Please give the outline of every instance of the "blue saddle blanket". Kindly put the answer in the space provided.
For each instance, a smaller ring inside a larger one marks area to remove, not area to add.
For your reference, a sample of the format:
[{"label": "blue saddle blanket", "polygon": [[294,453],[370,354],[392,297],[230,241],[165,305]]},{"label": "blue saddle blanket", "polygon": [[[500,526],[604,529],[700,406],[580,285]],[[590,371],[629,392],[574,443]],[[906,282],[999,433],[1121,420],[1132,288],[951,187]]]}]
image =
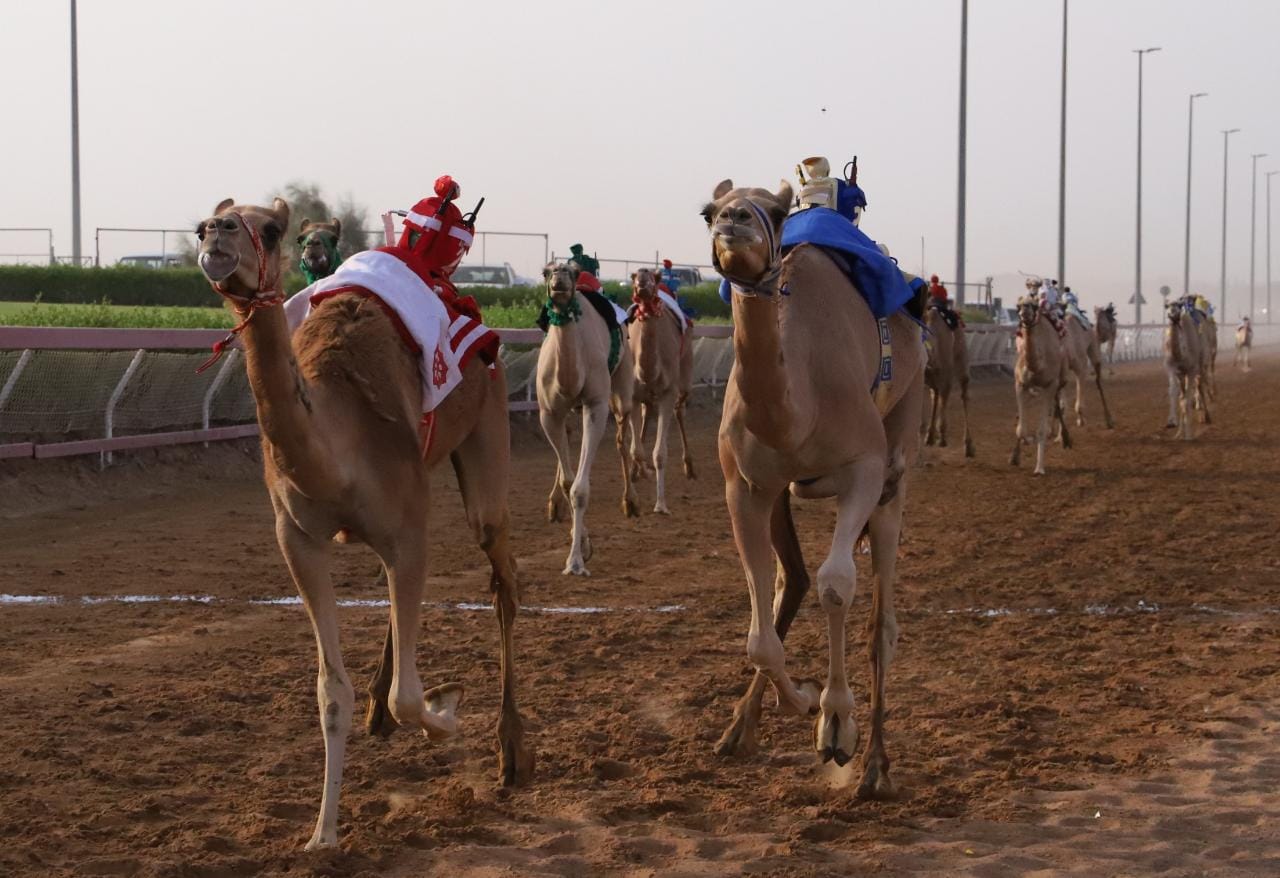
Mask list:
[{"label": "blue saddle blanket", "polygon": [[[837,251],[846,258],[836,260],[865,298],[874,316],[878,319],[891,315],[911,300],[913,294],[895,262],[881,253],[875,242],[843,216],[833,209],[816,207],[793,213],[784,223],[781,242],[783,254],[792,247],[807,243]],[[721,284],[720,296],[728,302],[730,297],[730,284],[726,281]]]}]

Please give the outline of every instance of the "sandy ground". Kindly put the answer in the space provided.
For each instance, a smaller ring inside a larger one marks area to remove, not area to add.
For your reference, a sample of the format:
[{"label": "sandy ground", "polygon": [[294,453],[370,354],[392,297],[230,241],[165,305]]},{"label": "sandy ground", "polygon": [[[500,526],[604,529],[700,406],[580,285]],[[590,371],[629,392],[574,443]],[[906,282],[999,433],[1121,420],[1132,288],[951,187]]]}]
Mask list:
[{"label": "sandy ground", "polygon": [[[1223,369],[1214,423],[1188,444],[1164,431],[1164,378],[1154,363],[1118,368],[1111,385],[1118,430],[1078,429],[1076,450],[1052,449],[1046,479],[1008,467],[1013,405],[1009,378],[979,379],[973,401],[978,458],[966,462],[954,444],[911,473],[897,607],[903,635],[890,679],[888,745],[901,795],[895,802],[858,802],[855,775],[816,763],[809,721],[766,710],[760,754],[726,761],[710,752],[746,682],[747,596],[730,533],[713,446],[718,405],[704,394],[692,418],[698,481],[672,480],[672,517],[621,518],[616,461],[608,444],[597,463],[592,578],[562,578],[567,529],[541,520],[554,463],[528,420],[517,422],[512,511],[528,607],[605,607],[593,616],[525,611],[517,629],[522,704],[539,759],[534,784],[515,791],[495,786],[496,626],[491,613],[449,606],[486,599],[487,566],[465,537],[451,475],[440,476],[434,566],[418,661],[427,685],[460,679],[468,688],[462,736],[442,746],[402,731],[387,741],[352,736],[336,852],[303,853],[318,803],[323,748],[315,712],[313,639],[300,607],[251,603],[294,593],[272,538],[269,506],[249,455],[229,447],[146,467],[135,460],[101,476],[79,464],[0,480],[0,593],[61,597],[59,603],[0,606],[0,875],[96,876],[415,875],[1274,875],[1280,872],[1280,549],[1280,410],[1280,358],[1262,355],[1248,377]],[[356,606],[341,610],[348,667],[361,687],[380,647],[386,609]],[[787,643],[792,673],[819,676],[826,660],[824,623],[811,595]],[[371,553],[342,546],[337,570],[343,598],[380,598]],[[799,503],[796,514],[811,569],[823,558],[834,516],[830,502]],[[865,709],[866,665],[860,649],[869,591],[861,586],[850,620],[853,681]],[[84,603],[83,596],[209,595],[210,603]]]}]

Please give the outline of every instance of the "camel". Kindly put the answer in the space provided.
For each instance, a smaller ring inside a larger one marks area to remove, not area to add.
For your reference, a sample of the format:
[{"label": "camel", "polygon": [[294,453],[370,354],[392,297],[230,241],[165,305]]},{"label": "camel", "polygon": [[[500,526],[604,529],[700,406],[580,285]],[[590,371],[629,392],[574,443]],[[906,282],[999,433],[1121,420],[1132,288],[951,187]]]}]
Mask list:
[{"label": "camel", "polygon": [[[853,693],[846,678],[845,625],[855,588],[854,545],[864,529],[870,536],[875,584],[868,633],[871,672],[870,737],[862,759],[861,797],[886,797],[893,793],[884,741],[886,677],[898,640],[893,597],[907,468],[918,452],[925,356],[918,325],[901,310],[879,325],[863,296],[822,249],[802,243],[782,257],[778,241],[794,194],[785,180],[776,194],[759,188],[737,188],[727,179],[718,185],[703,213],[712,234],[712,257],[718,271],[732,283],[735,361],[726,388],[718,448],[735,540],[749,588],[752,615],[746,651],[757,672],[715,750],[722,755],[746,754],[756,749],[763,692],[772,683],[783,712],[816,715],[814,741],[820,758],[843,766],[853,758],[859,742]],[[836,498],[837,512],[831,551],[817,571],[818,596],[828,623],[829,664],[826,684],[792,679],[786,668],[783,640],[810,583],[792,519],[788,492],[800,498]],[[892,341],[892,380],[877,383],[882,364],[881,327]]]},{"label": "camel", "polygon": [[1218,345],[1218,330],[1216,320],[1211,314],[1204,312],[1204,316],[1197,328],[1200,336],[1201,354],[1201,384],[1204,391],[1197,395],[1197,408],[1204,399],[1212,401],[1216,399],[1216,360]]},{"label": "camel", "polygon": [[1019,327],[1017,342],[1017,356],[1014,370],[1015,390],[1018,411],[1015,441],[1009,463],[1014,466],[1020,465],[1022,445],[1030,440],[1028,426],[1031,416],[1035,416],[1035,442],[1037,451],[1034,475],[1045,475],[1045,449],[1050,437],[1051,418],[1056,420],[1064,449],[1071,447],[1060,396],[1068,375],[1068,357],[1062,340],[1042,309],[1039,296],[1028,295],[1020,298],[1017,304]]},{"label": "camel", "polygon": [[943,315],[937,308],[928,307],[925,318],[930,340],[924,378],[928,398],[923,409],[922,430],[927,445],[947,446],[947,406],[953,385],[958,385],[962,409],[963,444],[965,457],[975,457],[975,447],[969,431],[968,412],[970,373],[964,329],[962,325],[953,330],[946,322]]},{"label": "camel", "polygon": [[1085,426],[1083,387],[1091,368],[1104,412],[1104,422],[1107,429],[1114,429],[1114,424],[1104,392],[1099,341],[1095,333],[1087,328],[1076,313],[1068,310],[1065,320],[1066,335],[1064,341],[1067,358],[1067,367],[1074,376],[1076,389],[1074,408],[1077,426]]},{"label": "camel", "polygon": [[1109,375],[1113,375],[1114,350],[1118,333],[1118,322],[1115,315],[1114,305],[1110,304],[1105,308],[1094,306],[1094,332],[1100,351],[1105,349],[1106,360],[1109,367]]},{"label": "camel", "polygon": [[1167,322],[1164,345],[1170,407],[1166,426],[1172,428],[1185,440],[1193,439],[1192,412],[1193,403],[1202,410],[1206,425],[1212,422],[1206,399],[1203,369],[1204,359],[1200,332],[1181,300],[1172,300],[1166,307]]},{"label": "camel", "polygon": [[510,459],[506,380],[499,363],[491,373],[478,357],[469,363],[462,382],[434,412],[435,433],[425,458],[419,438],[422,404],[419,366],[385,312],[372,299],[346,292],[323,301],[290,338],[281,296],[282,238],[288,223],[289,205],[277,197],[271,207],[240,205],[226,198],[198,228],[200,268],[240,318],[247,372],[261,427],[265,482],[274,508],[276,538],[312,622],[319,655],[317,696],[325,747],[324,782],[319,814],[307,850],[335,846],[346,741],[352,725],[354,690],[341,656],[335,589],[330,574],[330,547],[335,539],[364,541],[379,556],[389,574],[391,613],[382,658],[370,686],[366,729],[372,734],[389,734],[399,725],[421,729],[434,740],[456,734],[463,686],[450,682],[425,692],[415,664],[427,567],[426,544],[431,469],[448,457],[457,473],[470,530],[493,566],[490,584],[500,632],[501,705],[497,729],[499,774],[503,784],[522,783],[531,777],[535,753],[523,740],[523,725],[515,697],[513,626],[519,602],[516,562],[509,547],[508,478]]},{"label": "camel", "polygon": [[658,295],[657,274],[649,268],[641,268],[632,275],[634,314],[630,343],[635,366],[635,406],[632,429],[633,472],[639,477],[644,472],[644,442],[650,415],[656,413],[657,426],[652,461],[656,485],[655,513],[670,515],[665,492],[665,477],[669,430],[674,415],[681,437],[684,474],[691,479],[695,476],[685,425],[685,410],[693,379],[693,350],[689,331],[683,328],[680,319]]},{"label": "camel", "polygon": [[[605,428],[607,413],[611,410],[617,423],[616,444],[622,460],[624,492],[622,502],[623,515],[638,516],[638,499],[631,481],[629,459],[624,445],[625,429],[631,415],[634,379],[629,348],[623,338],[612,375],[609,371],[611,340],[607,322],[575,287],[576,270],[563,263],[552,263],[543,270],[548,290],[549,330],[539,352],[536,381],[540,423],[557,459],[557,473],[547,505],[548,521],[562,521],[566,504],[570,506],[572,517],[572,543],[563,574],[590,576],[586,563],[593,554],[585,522],[589,502],[591,469]],[[571,456],[565,423],[573,408],[581,405],[583,414],[582,442],[576,476]]]},{"label": "camel", "polygon": [[1243,361],[1243,367],[1242,371],[1247,372],[1251,371],[1250,361],[1253,333],[1251,323],[1248,318],[1244,318],[1242,322],[1235,331],[1235,356],[1233,362],[1233,368]]},{"label": "camel", "polygon": [[341,262],[338,247],[341,234],[341,221],[337,218],[332,218],[327,222],[314,222],[308,218],[302,221],[297,242],[300,254],[300,266],[308,283],[327,277],[333,274]]}]

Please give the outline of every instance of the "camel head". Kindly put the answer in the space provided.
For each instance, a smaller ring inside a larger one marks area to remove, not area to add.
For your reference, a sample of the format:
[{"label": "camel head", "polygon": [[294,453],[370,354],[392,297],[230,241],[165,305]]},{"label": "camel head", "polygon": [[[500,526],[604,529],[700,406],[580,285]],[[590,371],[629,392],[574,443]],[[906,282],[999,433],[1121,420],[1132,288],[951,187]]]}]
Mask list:
[{"label": "camel head", "polygon": [[1181,319],[1184,309],[1182,300],[1178,299],[1172,299],[1165,305],[1167,319],[1171,325],[1176,326],[1180,324]]},{"label": "camel head", "polygon": [[341,233],[341,221],[332,217],[328,222],[314,222],[309,219],[303,219],[297,241],[301,262],[314,277],[321,278],[331,275],[337,267],[338,260],[338,245]]},{"label": "camel head", "polygon": [[[1039,299],[1034,293],[1020,297],[1017,303],[1017,310],[1020,326],[1029,328],[1035,325],[1038,319],[1040,306]],[[1027,286],[1030,290],[1030,281]]]},{"label": "camel head", "polygon": [[251,205],[238,205],[229,197],[218,204],[211,217],[199,223],[195,231],[199,239],[198,260],[199,267],[218,292],[234,300],[252,301],[257,298],[267,298],[280,292],[282,239],[288,224],[290,208],[283,199],[275,198],[270,208]]},{"label": "camel head", "polygon": [[633,297],[633,301],[639,302],[646,301],[650,302],[658,298],[658,283],[656,270],[648,268],[640,268],[631,275]]},{"label": "camel head", "polygon": [[771,286],[780,271],[780,245],[782,225],[792,206],[793,190],[789,183],[783,180],[777,194],[758,188],[734,188],[731,180],[724,180],[714,189],[712,201],[704,206],[702,214],[712,234],[712,262],[721,275],[730,280],[740,292],[772,294]]},{"label": "camel head", "polygon": [[577,273],[570,264],[563,262],[551,262],[544,267],[543,276],[546,283],[549,301],[558,309],[563,311],[574,298],[575,294]]}]

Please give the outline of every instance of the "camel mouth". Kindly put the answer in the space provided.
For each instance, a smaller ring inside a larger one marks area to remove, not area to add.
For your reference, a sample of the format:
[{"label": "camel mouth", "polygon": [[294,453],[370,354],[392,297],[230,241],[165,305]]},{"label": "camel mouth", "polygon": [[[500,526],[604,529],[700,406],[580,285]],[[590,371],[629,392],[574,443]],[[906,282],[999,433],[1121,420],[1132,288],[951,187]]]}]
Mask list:
[{"label": "camel mouth", "polygon": [[224,281],[234,273],[239,265],[240,258],[238,254],[231,254],[216,250],[202,252],[199,256],[198,261],[200,269],[210,281],[217,283]]},{"label": "camel mouth", "polygon": [[311,271],[315,272],[327,270],[329,266],[329,260],[327,254],[322,251],[318,253],[305,253],[302,261]]},{"label": "camel mouth", "polygon": [[763,244],[763,239],[758,230],[750,226],[743,226],[727,222],[716,225],[713,234],[716,243],[730,249],[738,249]]}]

